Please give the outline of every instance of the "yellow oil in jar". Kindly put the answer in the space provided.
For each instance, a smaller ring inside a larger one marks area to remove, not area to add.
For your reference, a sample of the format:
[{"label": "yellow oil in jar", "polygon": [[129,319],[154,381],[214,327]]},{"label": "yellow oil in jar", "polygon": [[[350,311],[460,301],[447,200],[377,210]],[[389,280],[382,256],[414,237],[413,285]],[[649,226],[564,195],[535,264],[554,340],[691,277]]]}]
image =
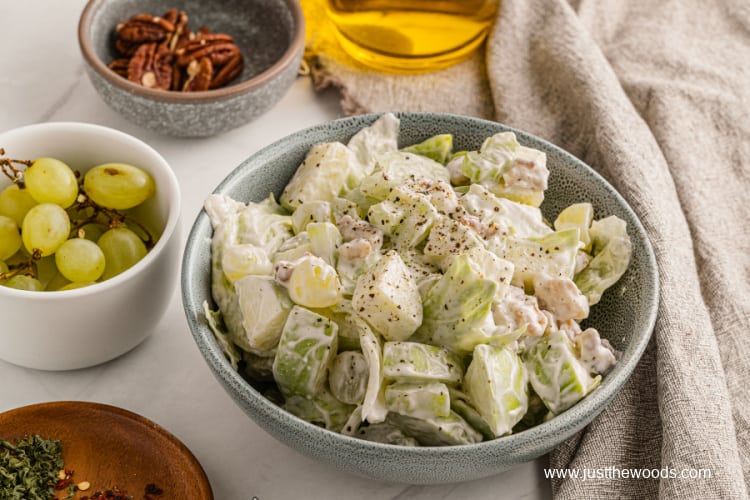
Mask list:
[{"label": "yellow oil in jar", "polygon": [[460,0],[452,1],[412,0],[408,1],[388,0],[326,0],[327,13],[336,30],[338,39],[345,51],[355,59],[374,68],[399,72],[421,72],[441,69],[465,59],[483,42],[497,12],[498,0]]}]

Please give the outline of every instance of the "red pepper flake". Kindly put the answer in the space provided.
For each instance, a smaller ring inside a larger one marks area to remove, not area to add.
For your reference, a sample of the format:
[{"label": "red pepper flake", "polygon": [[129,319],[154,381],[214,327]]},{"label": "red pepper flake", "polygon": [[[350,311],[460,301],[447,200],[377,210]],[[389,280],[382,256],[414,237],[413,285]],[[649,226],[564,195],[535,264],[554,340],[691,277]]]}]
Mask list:
[{"label": "red pepper flake", "polygon": [[[127,490],[121,490],[117,487],[112,487],[114,488],[102,491],[97,491],[89,496],[84,496],[80,497],[80,500],[134,500],[133,496],[128,494]],[[146,485],[143,496],[144,500],[156,500],[163,497],[164,491],[155,484],[153,482]]]},{"label": "red pepper flake", "polygon": [[101,491],[97,491],[90,496],[82,496],[79,500],[133,500],[133,497],[124,490],[121,490],[117,487],[115,487],[110,490]]},{"label": "red pepper flake", "polygon": [[153,483],[146,484],[144,498],[147,500],[155,500],[163,497],[163,490]]},{"label": "red pepper flake", "polygon": [[[116,486],[111,489],[95,492],[90,495],[81,496],[79,500],[134,500],[133,496],[128,494],[127,490],[122,490]],[[70,500],[76,492],[80,490],[73,480],[74,471],[69,469],[61,469],[57,476],[57,481],[55,485],[55,490],[61,490],[68,489],[68,495],[62,500]],[[143,500],[157,500],[163,497],[164,491],[154,483],[149,483],[145,486]],[[89,488],[89,483],[85,482],[84,490]],[[59,500],[59,497],[54,497],[50,500]]]},{"label": "red pepper flake", "polygon": [[61,490],[65,489],[73,483],[73,478],[74,471],[69,469],[62,469],[58,474],[58,479],[55,485],[55,490]]}]

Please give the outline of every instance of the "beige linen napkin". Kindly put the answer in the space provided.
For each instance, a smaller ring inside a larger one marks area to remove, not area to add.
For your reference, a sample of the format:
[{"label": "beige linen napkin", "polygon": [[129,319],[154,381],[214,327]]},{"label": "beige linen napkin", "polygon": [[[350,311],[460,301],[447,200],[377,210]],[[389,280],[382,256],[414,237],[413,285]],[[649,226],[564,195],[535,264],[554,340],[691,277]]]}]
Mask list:
[{"label": "beige linen napkin", "polygon": [[444,111],[489,118],[540,136],[568,150],[600,172],[620,191],[641,218],[654,246],[660,273],[659,313],[652,342],[626,387],[592,424],[550,454],[550,467],[584,469],[662,469],[670,471],[709,469],[711,478],[555,480],[552,485],[556,498],[746,498],[750,469],[750,190],[750,4],[745,0],[504,0],[486,47],[468,62],[438,73],[414,76],[385,75],[364,69],[319,39],[312,44],[313,78],[319,89],[332,85],[342,91],[342,109],[348,114],[369,111]]}]

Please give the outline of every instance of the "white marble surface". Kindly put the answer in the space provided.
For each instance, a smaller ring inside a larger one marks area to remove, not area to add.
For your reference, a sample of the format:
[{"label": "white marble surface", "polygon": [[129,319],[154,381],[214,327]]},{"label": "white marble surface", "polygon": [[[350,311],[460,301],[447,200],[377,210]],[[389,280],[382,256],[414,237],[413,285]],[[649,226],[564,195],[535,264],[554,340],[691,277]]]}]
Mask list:
[{"label": "white marble surface", "polygon": [[[70,372],[48,372],[25,369],[0,361],[0,412],[35,403],[60,400],[94,401],[118,406],[140,414],[168,429],[189,447],[204,467],[217,499],[373,499],[442,499],[550,498],[550,488],[541,471],[547,460],[541,459],[487,479],[466,483],[428,487],[383,483],[348,475],[316,462],[280,444],[252,422],[221,389],[201,357],[191,337],[177,292],[155,333],[133,351],[104,365]],[[297,130],[341,116],[335,94],[315,95],[307,78],[300,78],[280,103],[256,121],[221,136],[198,140],[176,139],[156,134],[127,122],[106,106],[86,78],[77,40],[77,21],[85,2],[81,0],[41,0],[18,2],[1,0],[0,11],[0,132],[31,123],[51,121],[78,121],[95,123],[119,129],[146,141],[162,153],[175,170],[181,184],[183,197],[183,240],[205,197],[239,162],[271,142]]]}]

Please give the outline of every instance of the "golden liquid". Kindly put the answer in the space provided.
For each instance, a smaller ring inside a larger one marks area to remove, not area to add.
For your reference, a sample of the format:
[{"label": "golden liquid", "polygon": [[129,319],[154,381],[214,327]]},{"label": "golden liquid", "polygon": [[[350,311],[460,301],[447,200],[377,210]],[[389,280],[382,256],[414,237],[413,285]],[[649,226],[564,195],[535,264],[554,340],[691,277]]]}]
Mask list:
[{"label": "golden liquid", "polygon": [[498,0],[465,0],[445,1],[417,0],[406,1],[390,0],[326,0],[328,15],[336,29],[339,40],[346,52],[359,61],[375,68],[401,72],[416,72],[440,69],[456,63],[468,57],[484,40],[497,10]]}]

